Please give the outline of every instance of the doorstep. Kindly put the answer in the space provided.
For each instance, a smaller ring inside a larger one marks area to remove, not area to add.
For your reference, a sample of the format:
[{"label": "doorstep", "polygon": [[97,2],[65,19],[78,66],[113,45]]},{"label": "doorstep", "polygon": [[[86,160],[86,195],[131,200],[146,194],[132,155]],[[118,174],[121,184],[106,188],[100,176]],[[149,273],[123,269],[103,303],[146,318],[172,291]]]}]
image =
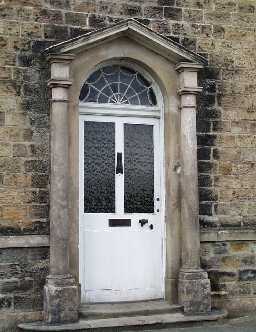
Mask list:
[{"label": "doorstep", "polygon": [[224,318],[227,316],[227,312],[223,310],[213,310],[207,314],[189,315],[185,315],[181,312],[165,313],[145,315],[127,316],[113,317],[115,318],[81,319],[75,323],[56,325],[50,325],[43,322],[26,323],[18,325],[21,330],[26,331],[45,331],[49,332],[58,331],[83,331],[85,332],[90,330],[111,331],[125,331],[135,329],[143,330],[154,329],[162,329],[162,328],[182,326],[197,322],[208,321],[212,321]]}]

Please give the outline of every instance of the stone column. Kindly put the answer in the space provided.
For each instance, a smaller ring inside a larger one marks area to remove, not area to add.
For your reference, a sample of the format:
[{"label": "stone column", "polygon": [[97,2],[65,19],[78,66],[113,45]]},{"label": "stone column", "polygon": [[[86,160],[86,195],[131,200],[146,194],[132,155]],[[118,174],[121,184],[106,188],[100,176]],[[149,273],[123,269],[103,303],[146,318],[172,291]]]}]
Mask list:
[{"label": "stone column", "polygon": [[191,63],[180,63],[176,68],[179,75],[179,87],[181,118],[181,164],[182,168],[181,177],[181,206],[182,256],[182,264],[179,276],[179,284],[178,288],[179,302],[184,308],[184,312],[188,314],[199,313],[206,313],[211,311],[211,294],[210,281],[206,272],[200,268],[200,230],[198,217],[199,213],[198,184],[197,153],[196,118],[196,100],[197,94],[201,92],[201,88],[198,86],[197,73],[203,66]]},{"label": "stone column", "polygon": [[68,237],[69,239],[68,228],[69,219],[68,214],[68,204],[69,158],[68,151],[69,147],[68,120],[68,103],[69,89],[71,82],[69,79],[69,68],[72,57],[68,56],[57,56],[50,58],[51,70],[51,78],[49,82],[49,86],[51,91],[51,158],[50,197],[50,272],[44,290],[44,318],[47,323],[57,323],[74,322],[78,320],[79,292],[78,284],[69,272]]}]

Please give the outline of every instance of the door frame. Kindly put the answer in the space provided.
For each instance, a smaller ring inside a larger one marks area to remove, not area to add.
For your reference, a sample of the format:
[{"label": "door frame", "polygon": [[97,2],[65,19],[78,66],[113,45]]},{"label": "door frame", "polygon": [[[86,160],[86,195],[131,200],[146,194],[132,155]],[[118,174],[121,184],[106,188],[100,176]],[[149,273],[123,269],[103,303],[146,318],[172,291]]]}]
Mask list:
[{"label": "door frame", "polygon": [[[159,184],[161,196],[160,207],[160,213],[159,217],[162,230],[162,271],[162,290],[163,298],[165,298],[166,257],[166,236],[165,213],[165,183],[164,150],[164,134],[163,130],[164,126],[163,110],[162,98],[159,98],[158,101],[160,105],[156,107],[151,107],[141,106],[101,104],[85,103],[79,103],[79,156],[82,149],[80,137],[81,123],[81,118],[87,115],[91,118],[98,117],[103,119],[107,117],[115,118],[122,117],[145,120],[155,119],[159,120],[159,156],[160,160],[159,165]],[[81,278],[83,265],[81,262],[82,255],[80,255],[80,246],[83,246],[83,240],[81,237],[82,233],[81,224],[81,209],[82,205],[81,198],[81,186],[79,183],[79,281],[81,285]],[[82,167],[81,161],[83,159],[79,157],[79,175]]]}]

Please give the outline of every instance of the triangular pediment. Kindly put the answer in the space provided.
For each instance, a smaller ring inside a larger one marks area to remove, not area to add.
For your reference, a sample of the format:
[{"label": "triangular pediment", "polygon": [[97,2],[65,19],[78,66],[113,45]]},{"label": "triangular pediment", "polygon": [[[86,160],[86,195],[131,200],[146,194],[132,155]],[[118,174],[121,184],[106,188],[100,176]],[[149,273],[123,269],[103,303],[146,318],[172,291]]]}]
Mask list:
[{"label": "triangular pediment", "polygon": [[50,47],[45,50],[45,53],[58,55],[77,54],[82,52],[89,48],[96,46],[121,37],[125,36],[136,42],[166,58],[173,63],[186,62],[198,63],[203,65],[207,64],[207,60],[203,57],[187,49],[183,46],[158,33],[155,32],[144,25],[133,19],[129,19],[108,27],[93,31],[69,40],[57,44]]},{"label": "triangular pediment", "polygon": [[203,64],[207,64],[207,60],[203,57],[187,49],[183,46],[158,33],[155,32],[137,21],[133,19],[128,19],[112,26],[102,29],[97,30],[57,44],[50,47],[45,50],[45,53],[58,55],[77,54],[82,52],[89,48],[91,48],[103,43],[125,36],[136,42],[168,59],[170,61],[174,63],[185,62],[189,62]]}]

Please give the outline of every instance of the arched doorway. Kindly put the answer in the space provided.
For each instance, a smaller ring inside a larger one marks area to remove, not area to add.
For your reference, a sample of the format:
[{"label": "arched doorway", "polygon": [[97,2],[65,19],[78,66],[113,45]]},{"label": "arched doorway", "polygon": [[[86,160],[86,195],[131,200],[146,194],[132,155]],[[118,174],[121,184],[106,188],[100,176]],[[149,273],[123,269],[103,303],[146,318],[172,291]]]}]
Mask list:
[{"label": "arched doorway", "polygon": [[[165,297],[169,302],[182,304],[186,313],[209,312],[211,307],[210,282],[205,271],[200,268],[200,232],[198,220],[198,202],[196,124],[196,96],[202,89],[198,86],[197,73],[207,61],[201,57],[189,51],[132,20],[128,20],[111,27],[91,33],[51,47],[46,50],[51,63],[51,79],[49,83],[51,90],[51,180],[50,213],[51,226],[50,237],[50,272],[44,289],[45,317],[46,322],[64,322],[77,320],[80,300],[80,290],[78,283],[90,268],[85,264],[86,259],[80,258],[83,239],[79,211],[84,214],[84,200],[81,196],[81,181],[80,170],[84,170],[84,163],[81,167],[81,151],[84,151],[85,126],[79,131],[79,118],[87,117],[89,130],[91,121],[95,127],[112,123],[122,129],[118,138],[112,132],[115,149],[106,150],[112,157],[112,175],[117,183],[116,178],[124,178],[124,183],[120,190],[122,198],[116,199],[116,184],[114,190],[115,206],[123,206],[123,215],[109,217],[113,212],[106,213],[105,225],[106,229],[101,233],[124,232],[132,229],[133,223],[137,228],[137,235],[149,239],[157,233],[157,222],[150,220],[152,212],[145,212],[145,217],[140,218],[144,212],[125,213],[125,204],[120,204],[125,197],[125,127],[134,131],[134,127],[141,128],[153,128],[146,142],[151,148],[151,158],[161,151],[161,136],[159,142],[153,137],[164,116],[164,129],[160,130],[160,134],[164,133],[164,160],[165,178],[164,185],[160,189],[161,194],[165,189],[165,207],[160,206],[159,213],[163,213],[166,230],[166,249],[162,250],[165,267],[165,289],[157,286],[158,292],[149,295],[142,293],[141,298]],[[146,88],[152,87],[155,94],[157,103],[143,104],[133,95],[120,96],[118,89],[109,95],[98,97],[112,102],[98,103],[94,101],[79,104],[79,95],[86,79],[101,64],[109,65],[111,61],[134,71],[133,76],[142,75],[142,82],[147,81],[151,84]],[[146,273],[142,274],[142,284],[148,271],[145,263],[147,259],[150,265],[150,252],[142,246],[136,251],[134,241],[129,240],[126,244],[131,252],[129,266],[137,260],[138,267]],[[99,243],[107,251],[119,253],[116,243],[125,244],[118,235],[108,248],[101,239]],[[97,264],[101,269],[96,275],[103,274],[107,280],[115,261],[110,259],[106,269],[102,268],[101,262]],[[92,262],[97,262],[96,256],[99,251],[96,245],[96,250],[91,250]],[[134,268],[130,268],[120,275],[120,280],[125,279]],[[163,95],[163,102],[156,86],[147,73],[155,79]],[[126,226],[119,226],[117,219],[126,219]],[[130,142],[136,141],[137,134],[130,134]],[[101,301],[115,301],[116,299],[102,297]],[[138,259],[144,251],[145,262]],[[99,121],[103,114],[109,121]],[[154,181],[154,200],[157,189]],[[83,143],[79,149],[81,132]],[[161,105],[164,105],[164,114],[161,114]],[[157,173],[154,162],[154,180]],[[98,218],[93,226],[101,222]],[[132,183],[139,184],[140,178]],[[109,141],[104,139],[103,147]],[[139,299],[132,295],[129,299]],[[135,68],[134,64],[138,64],[140,68]],[[140,136],[144,130],[138,130]],[[104,173],[99,166],[99,173]],[[157,276],[162,273],[161,267]],[[119,143],[120,151],[116,150]],[[137,104],[131,101],[137,99]],[[131,148],[132,153],[137,149]],[[111,123],[110,116],[114,116]],[[97,133],[103,131],[98,128]],[[96,146],[94,150],[99,154]],[[161,197],[159,202],[163,205]]]},{"label": "arched doorway", "polygon": [[84,83],[80,94],[79,115],[79,166],[79,270],[82,303],[133,301],[164,298],[164,264],[165,260],[164,241],[164,225],[163,155],[163,136],[160,131],[162,97],[151,77],[135,65],[121,61],[102,66],[91,74]]}]

